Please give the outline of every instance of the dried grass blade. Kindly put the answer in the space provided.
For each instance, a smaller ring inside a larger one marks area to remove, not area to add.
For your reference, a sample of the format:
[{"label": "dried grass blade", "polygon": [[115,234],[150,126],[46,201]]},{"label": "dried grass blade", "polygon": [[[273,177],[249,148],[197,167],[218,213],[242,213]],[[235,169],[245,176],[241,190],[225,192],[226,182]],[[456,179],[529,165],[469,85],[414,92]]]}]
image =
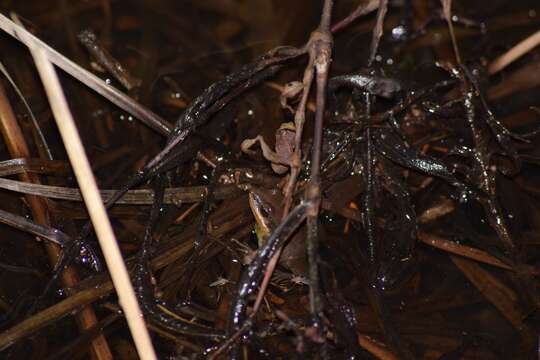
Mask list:
[{"label": "dried grass blade", "polygon": [[150,337],[132,286],[130,278],[97,187],[91,168],[61,86],[56,72],[52,64],[49,60],[47,51],[34,42],[28,39],[29,34],[25,32],[17,36],[25,39],[24,43],[28,45],[41,78],[67,152],[81,190],[112,279],[119,298],[119,302],[122,307],[140,358],[152,360],[157,358],[151,342]]},{"label": "dried grass blade", "polygon": [[[72,201],[82,201],[80,189],[29,183],[2,178],[0,178],[0,189],[2,189],[30,195],[40,196],[53,199]],[[202,200],[207,191],[207,186],[194,186],[190,187],[169,188],[165,189],[165,193],[164,204],[193,203],[198,202]],[[115,203],[129,205],[151,205],[153,201],[153,190],[147,189],[130,190],[121,198]],[[241,190],[232,185],[217,186],[214,192],[215,199],[221,200],[233,197],[241,193]],[[100,190],[99,192],[104,202],[114,195],[119,190]]]},{"label": "dried grass blade", "polygon": [[499,311],[517,330],[521,330],[525,326],[523,322],[524,316],[518,309],[518,298],[515,292],[502,283],[488,271],[483,268],[478,264],[466,259],[456,256],[450,256],[454,263],[489,302],[491,302]]},{"label": "dried grass blade", "polygon": [[30,33],[21,26],[16,24],[0,13],[0,28],[4,31],[29,47],[41,48],[48,60],[56,65],[79,81],[107,99],[120,108],[131,114],[149,127],[161,134],[167,136],[171,133],[172,127],[168,122],[150,110],[144,107],[117,89],[107,84],[102,80],[73,62]]},{"label": "dried grass blade", "polygon": [[361,347],[370,353],[376,358],[382,360],[398,360],[398,357],[392,353],[389,349],[387,349],[385,345],[377,342],[370,337],[362,334],[358,334],[358,341]]},{"label": "dried grass blade", "polygon": [[37,144],[41,153],[45,154],[47,159],[52,160],[53,158],[50,148],[35,116],[25,98],[16,84],[12,78],[2,62],[0,62],[0,70],[12,86],[23,103],[31,119],[38,139]]},{"label": "dried grass blade", "polygon": [[[111,293],[114,289],[113,285],[109,278],[103,275],[98,275],[99,282],[93,282],[91,286],[75,293],[54,305],[41,311],[6,330],[0,333],[0,351],[8,347],[21,339],[26,337],[59,319],[86,305],[91,303]],[[161,252],[152,260],[151,265],[154,271],[160,270],[188,253],[192,248],[192,244],[188,242],[184,242],[171,249]]]},{"label": "dried grass blade", "polygon": [[379,0],[379,5],[378,9],[376,22],[375,26],[373,30],[372,40],[370,50],[370,55],[368,63],[370,67],[376,56],[379,45],[380,40],[384,32],[384,20],[387,12],[388,4],[388,0]]},{"label": "dried grass blade", "polygon": [[0,334],[0,351],[3,350],[19,340],[26,337],[47,325],[96,300],[103,296],[107,295],[113,288],[112,283],[107,282],[99,286],[81,291],[54,305],[22,321],[1,333]]},{"label": "dried grass blade", "polygon": [[71,239],[68,235],[56,229],[38,224],[38,223],[31,221],[22,216],[17,215],[0,209],[0,223],[2,223],[23,231],[51,241],[63,247],[67,241],[68,243]]},{"label": "dried grass blade", "polygon": [[525,39],[520,42],[505,53],[496,59],[489,65],[488,69],[488,73],[491,75],[496,73],[500,71],[513,62],[540,44],[540,30]]},{"label": "dried grass blade", "polygon": [[0,176],[5,176],[16,175],[29,172],[43,174],[52,175],[60,177],[63,176],[69,176],[71,173],[71,169],[69,165],[66,161],[52,160],[45,160],[33,158],[24,158],[16,158],[3,161],[0,161]]}]

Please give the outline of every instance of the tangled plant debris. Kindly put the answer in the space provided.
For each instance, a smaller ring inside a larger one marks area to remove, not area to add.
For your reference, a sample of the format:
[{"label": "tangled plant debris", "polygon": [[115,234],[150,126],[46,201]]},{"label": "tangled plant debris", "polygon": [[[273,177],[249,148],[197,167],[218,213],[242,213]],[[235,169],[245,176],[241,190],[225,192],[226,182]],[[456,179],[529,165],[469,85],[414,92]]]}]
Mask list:
[{"label": "tangled plant debris", "polygon": [[[88,356],[127,359],[134,350],[99,247],[61,144],[30,62],[25,63],[17,39],[31,48],[42,48],[48,59],[76,79],[62,79],[126,262],[137,298],[159,358],[243,359],[247,358],[488,359],[532,359],[538,353],[538,227],[538,127],[540,99],[538,16],[540,8],[536,1],[494,1],[490,10],[479,1],[300,1],[285,5],[271,0],[137,3],[134,10],[119,1],[90,1],[84,6],[62,2],[58,15],[38,5],[18,8],[32,36],[3,16],[0,27],[17,40],[2,38],[4,83],[0,89],[0,117],[6,148],[0,166],[0,186],[5,201],[0,213],[3,228],[0,273],[6,285],[0,293],[1,326],[0,349],[7,359],[25,358],[45,353],[52,359]],[[68,33],[58,38],[56,20],[64,23]],[[50,264],[43,260],[43,247],[33,236],[46,243]],[[75,312],[80,333],[74,334],[71,314]],[[207,29],[195,30],[197,20],[206,21]],[[104,97],[95,97],[82,84]],[[52,36],[51,48],[44,41]]]}]

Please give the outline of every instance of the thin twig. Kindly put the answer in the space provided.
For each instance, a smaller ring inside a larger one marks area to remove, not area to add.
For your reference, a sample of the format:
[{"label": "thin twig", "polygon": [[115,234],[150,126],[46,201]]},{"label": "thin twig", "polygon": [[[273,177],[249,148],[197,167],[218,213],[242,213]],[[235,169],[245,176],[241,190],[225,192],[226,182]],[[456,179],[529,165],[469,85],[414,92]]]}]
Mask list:
[{"label": "thin twig", "polygon": [[462,61],[453,25],[452,18],[451,10],[452,4],[452,0],[440,0],[443,8],[443,14],[447,23],[450,34],[453,47],[457,63],[457,64],[461,65]]},{"label": "thin twig", "polygon": [[[85,201],[114,284],[129,327],[139,354],[142,359],[157,359],[155,353],[138,303],[124,262],[101,198],[87,157],[59,81],[57,73],[48,58],[46,50],[27,41],[39,73],[42,80],[58,127]],[[18,34],[26,39],[26,34]]]},{"label": "thin twig", "polygon": [[[291,170],[287,184],[285,188],[285,195],[283,215],[283,219],[287,216],[292,204],[294,190],[296,186],[296,182],[302,165],[301,160],[301,148],[303,129],[305,121],[305,111],[313,78],[314,70],[314,58],[310,55],[309,60],[304,73],[303,82],[303,93],[299,104],[295,113],[295,147],[291,164]],[[281,247],[270,260],[265,271],[265,275],[262,281],[261,286],[254,305],[253,313],[257,312],[261,304],[272,275],[282,251]]]},{"label": "thin twig", "polygon": [[316,109],[313,141],[312,145],[311,170],[309,183],[306,188],[305,197],[309,205],[307,217],[307,251],[309,267],[309,284],[310,310],[315,322],[315,326],[320,326],[320,319],[322,315],[322,303],[319,286],[318,263],[318,244],[319,240],[318,217],[322,198],[321,193],[321,181],[320,174],[324,116],[325,110],[327,86],[329,69],[332,57],[332,50],[333,42],[332,35],[330,31],[330,20],[334,2],[331,0],[325,0],[322,19],[318,30],[316,31],[317,37],[310,55],[314,57],[314,61],[316,72],[316,82],[317,86],[316,99],[317,109]]},{"label": "thin twig", "polygon": [[208,360],[213,360],[217,359],[217,357],[225,351],[227,351],[238,339],[241,336],[251,327],[252,323],[252,317],[250,317],[250,318],[246,320],[241,328],[224,342],[208,357]]},{"label": "thin twig", "polygon": [[109,293],[113,288],[112,283],[106,282],[100,286],[81,291],[25,320],[24,320],[0,334],[0,351],[11,345],[18,340],[27,336],[39,329],[53,322],[75,310],[84,306]]},{"label": "thin twig", "polygon": [[113,324],[116,320],[120,319],[120,315],[118,311],[109,315],[103,319],[93,327],[87,330],[76,339],[63,346],[61,349],[46,358],[46,360],[55,360],[73,358],[77,355],[83,354],[86,350],[89,342],[90,342],[97,336],[104,333],[105,329]]},{"label": "thin twig", "polygon": [[112,56],[99,42],[95,33],[90,30],[84,30],[77,35],[79,41],[83,44],[94,59],[116,79],[126,90],[130,91],[135,88],[140,86],[141,81],[130,74],[119,61]]},{"label": "thin twig", "polygon": [[[85,308],[84,306],[104,297],[113,291],[114,287],[108,276],[100,278],[98,274],[99,281],[92,281],[88,287],[73,294],[58,303],[35,314],[1,333],[0,334],[0,351],[10,346],[19,340],[35,332],[57,320],[71,313],[77,309]],[[192,245],[188,242],[184,242],[171,249],[159,253],[151,261],[152,270],[156,271],[161,269],[185,255],[192,249]]]},{"label": "thin twig", "polygon": [[[292,199],[296,184],[297,179],[299,175],[302,164],[301,160],[302,156],[301,151],[301,147],[304,123],[305,123],[305,111],[310,89],[312,84],[314,72],[314,58],[310,55],[308,63],[304,72],[303,81],[303,91],[301,99],[295,113],[295,147],[291,163],[291,171],[285,190],[285,195],[283,216],[286,216],[292,204]],[[313,45],[307,45],[311,47]]]},{"label": "thin twig", "polygon": [[68,242],[72,240],[68,235],[57,229],[51,227],[45,226],[27,219],[24,217],[0,209],[0,223],[2,223],[37,236],[43,239],[46,239],[51,241],[58,245],[63,246]]},{"label": "thin twig", "polygon": [[379,5],[377,15],[376,23],[373,29],[371,46],[370,47],[370,55],[368,61],[368,66],[372,66],[371,65],[375,59],[381,38],[383,34],[384,30],[384,20],[387,12],[388,4],[388,0],[379,0]]},{"label": "thin twig", "polygon": [[42,153],[47,159],[51,160],[53,159],[52,154],[50,148],[40,127],[38,122],[33,113],[28,103],[18,87],[3,64],[0,61],[0,70],[8,80],[23,103],[29,115],[35,130],[37,139],[36,142],[41,155]]},{"label": "thin twig", "polygon": [[361,2],[355,10],[345,18],[339,21],[333,25],[331,29],[332,33],[336,33],[340,31],[348,26],[353,22],[360,17],[369,13],[377,9],[379,5],[379,0],[362,0]]},{"label": "thin twig", "polygon": [[154,130],[163,135],[169,135],[172,130],[172,126],[165,120],[150,110],[144,107],[117,89],[107,84],[102,80],[65,57],[30,33],[21,26],[16,24],[0,13],[0,29],[1,29],[29,47],[36,47],[42,49],[47,59],[78,80],[119,107],[132,115]]},{"label": "thin twig", "polygon": [[523,40],[509,50],[505,53],[500,56],[491,63],[488,68],[488,73],[492,75],[500,71],[525,54],[540,44],[540,30],[533,34]]},{"label": "thin twig", "polygon": [[[314,150],[322,145],[322,121],[324,113],[326,86],[328,75],[328,69],[331,58],[332,36],[330,30],[330,24],[333,0],[325,0],[319,27],[312,34],[307,44],[309,55],[309,60],[304,73],[303,82],[303,93],[295,114],[295,147],[291,165],[291,172],[285,190],[285,196],[283,218],[287,216],[292,203],[293,194],[302,164],[301,144],[307,103],[315,69],[317,73],[317,100],[315,133],[313,145]],[[265,274],[252,312],[257,312],[262,302],[263,297],[281,253],[282,249],[279,249],[266,266]],[[313,151],[314,157],[312,161],[312,175],[311,180],[313,184],[314,167],[318,167],[315,171],[316,178],[315,182],[319,185],[319,193],[317,197],[308,196],[307,198],[317,209],[317,216],[321,201],[319,172],[320,164],[320,149]],[[309,230],[308,232],[308,245],[309,243]],[[308,222],[311,220],[308,215]]]},{"label": "thin twig", "polygon": [[373,340],[373,339],[366,335],[359,334],[358,339],[359,345],[378,359],[383,360],[398,360],[398,357],[395,355],[383,345]]}]

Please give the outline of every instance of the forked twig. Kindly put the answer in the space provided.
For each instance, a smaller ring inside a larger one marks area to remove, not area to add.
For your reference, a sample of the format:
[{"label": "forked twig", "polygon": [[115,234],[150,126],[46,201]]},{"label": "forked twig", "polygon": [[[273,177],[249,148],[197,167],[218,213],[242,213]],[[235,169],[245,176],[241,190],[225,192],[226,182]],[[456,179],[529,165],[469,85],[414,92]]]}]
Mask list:
[{"label": "forked twig", "polygon": [[[308,64],[304,72],[302,97],[295,113],[295,148],[291,165],[291,173],[285,189],[285,200],[283,217],[286,217],[291,206],[294,192],[302,163],[301,145],[307,102],[315,71],[317,76],[317,93],[316,98],[317,104],[315,118],[315,131],[313,143],[310,186],[306,189],[306,198],[311,209],[307,218],[308,224],[308,258],[310,262],[310,300],[312,313],[317,315],[320,311],[320,297],[318,287],[318,280],[316,260],[318,227],[316,223],[321,202],[320,185],[320,164],[322,140],[322,124],[324,116],[328,71],[331,60],[331,50],[333,43],[330,27],[330,22],[333,5],[333,0],[326,0],[324,6],[319,27],[311,35],[306,47],[309,54]],[[261,303],[272,274],[275,268],[281,252],[281,247],[267,265],[264,278],[255,303],[253,313],[257,311]]]}]

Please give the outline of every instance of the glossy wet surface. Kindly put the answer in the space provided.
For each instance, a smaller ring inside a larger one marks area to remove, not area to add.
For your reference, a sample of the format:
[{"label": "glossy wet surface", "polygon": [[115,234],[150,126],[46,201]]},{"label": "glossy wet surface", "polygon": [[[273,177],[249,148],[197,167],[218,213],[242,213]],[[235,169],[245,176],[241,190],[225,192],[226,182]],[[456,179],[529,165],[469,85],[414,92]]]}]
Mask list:
[{"label": "glossy wet surface", "polygon": [[[521,40],[540,29],[540,5],[534,0],[453,1],[453,21],[464,66],[458,67],[439,2],[414,0],[390,1],[384,34],[372,68],[366,68],[376,13],[365,16],[336,34],[325,118],[322,167],[323,206],[319,218],[321,288],[324,304],[323,331],[318,335],[311,326],[304,244],[306,208],[300,204],[310,165],[304,160],[289,221],[279,226],[288,163],[282,160],[280,173],[258,145],[243,153],[242,142],[261,136],[277,157],[291,146],[278,130],[294,131],[290,126],[298,97],[280,94],[285,84],[301,80],[307,57],[286,55],[294,60],[245,66],[278,45],[302,46],[319,22],[322,2],[309,0],[189,1],[74,1],[38,2],[0,1],[2,12],[17,11],[26,27],[63,54],[125,92],[175,125],[180,118],[190,134],[172,160],[160,168],[169,171],[160,181],[168,188],[184,187],[183,193],[159,206],[146,254],[141,252],[151,206],[117,205],[109,212],[122,249],[131,265],[159,358],[204,358],[249,321],[251,326],[233,344],[239,358],[304,358],[527,359],[538,357],[538,280],[540,215],[537,135],[522,137],[538,128],[540,100],[540,47],[532,50],[497,74],[488,75],[486,66]],[[118,189],[164,147],[166,139],[66,75],[62,81],[101,189]],[[2,332],[27,319],[35,298],[42,293],[52,271],[41,243],[23,232],[0,225],[0,324]],[[30,57],[23,46],[5,35],[0,36],[1,60],[31,106],[57,161],[67,159]],[[81,336],[71,316],[56,321],[0,352],[5,359],[88,357],[89,341]],[[105,319],[103,333],[116,359],[135,359],[133,344],[123,318],[110,318],[118,301],[109,294],[92,303],[99,319]],[[49,207],[53,227],[75,238],[87,218],[83,205],[74,201],[50,200]],[[266,263],[288,232],[288,242],[257,316],[249,317]],[[89,45],[83,46],[78,39],[82,30],[93,30],[95,38],[85,33],[122,66],[122,77],[115,79]],[[39,157],[31,123],[12,87],[3,82],[34,157]],[[29,208],[20,194],[1,189],[1,210],[31,218]],[[40,176],[43,184],[75,188],[75,179],[66,169]],[[105,280],[79,261],[75,265],[84,280],[80,288],[91,288]],[[315,96],[309,98],[303,152],[310,154]],[[334,24],[357,7],[357,1],[335,1]],[[63,299],[67,291],[56,288],[40,305],[41,310]],[[157,182],[153,177],[138,188],[154,189]],[[11,158],[2,142],[1,160]],[[271,235],[261,230],[261,224],[269,224]]]}]

